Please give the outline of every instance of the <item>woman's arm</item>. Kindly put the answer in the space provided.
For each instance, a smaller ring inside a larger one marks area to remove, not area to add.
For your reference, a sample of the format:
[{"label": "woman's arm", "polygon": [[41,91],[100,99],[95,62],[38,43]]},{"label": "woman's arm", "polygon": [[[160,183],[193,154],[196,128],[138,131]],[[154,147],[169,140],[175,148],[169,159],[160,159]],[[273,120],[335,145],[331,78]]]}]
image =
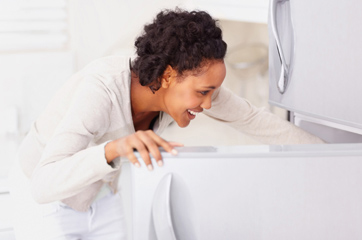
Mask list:
[{"label": "woman's arm", "polygon": [[229,90],[223,87],[222,87],[214,93],[211,109],[203,111],[205,114],[215,119],[226,123],[236,129],[264,144],[309,144],[324,143],[324,141],[317,137],[309,133],[271,113],[263,108],[257,108],[249,103],[248,101],[236,95]]},{"label": "woman's arm", "polygon": [[108,128],[110,124],[110,116],[112,104],[106,88],[101,81],[93,77],[89,77],[83,80],[72,100],[71,105],[58,125],[49,141],[46,144],[40,160],[31,177],[32,192],[35,200],[41,203],[64,199],[77,194],[84,190],[89,185],[101,179],[107,174],[114,173],[119,169],[119,162],[115,161],[112,166],[107,163],[104,150],[106,142],[95,146],[90,146],[93,139],[97,136],[102,136]]},{"label": "woman's arm", "polygon": [[[109,135],[105,141],[99,145],[91,146],[96,138],[102,138],[111,124],[111,120],[112,109],[115,108],[111,101],[112,96],[107,88],[101,81],[91,77],[84,80],[74,98],[70,107],[58,126],[50,140],[46,145],[41,158],[31,177],[32,191],[35,200],[40,203],[44,203],[64,199],[78,194],[84,190],[90,185],[100,180],[113,174],[116,175],[120,167],[120,157],[127,157],[136,167],[140,165],[134,154],[134,150],[137,150],[150,170],[153,168],[151,163],[150,154],[156,159],[159,165],[162,165],[162,158],[159,149],[160,146],[170,153],[175,154],[174,146],[180,146],[180,144],[174,143],[169,143],[157,135],[151,130],[134,132],[130,130],[124,133],[124,137],[119,138],[119,134],[113,136],[113,141]],[[112,121],[125,121],[121,112],[117,118]],[[130,107],[128,104],[125,109]]]}]

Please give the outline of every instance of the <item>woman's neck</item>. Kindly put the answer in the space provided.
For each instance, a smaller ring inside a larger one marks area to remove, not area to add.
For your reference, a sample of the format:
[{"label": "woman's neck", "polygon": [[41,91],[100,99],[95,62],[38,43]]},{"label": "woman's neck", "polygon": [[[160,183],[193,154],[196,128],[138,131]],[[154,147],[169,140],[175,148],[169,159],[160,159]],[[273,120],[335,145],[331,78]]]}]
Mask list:
[{"label": "woman's neck", "polygon": [[160,102],[161,104],[161,93],[157,91],[153,94],[149,87],[141,85],[137,76],[133,73],[132,72],[131,85],[131,100],[132,116],[135,118],[147,115],[152,112],[154,113],[158,113],[162,108]]}]

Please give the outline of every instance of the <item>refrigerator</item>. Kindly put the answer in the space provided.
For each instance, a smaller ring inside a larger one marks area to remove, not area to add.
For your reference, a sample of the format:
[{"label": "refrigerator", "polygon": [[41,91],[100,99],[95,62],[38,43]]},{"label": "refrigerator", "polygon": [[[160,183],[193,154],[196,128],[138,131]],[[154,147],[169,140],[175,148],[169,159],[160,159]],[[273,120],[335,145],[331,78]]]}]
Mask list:
[{"label": "refrigerator", "polygon": [[358,110],[362,109],[362,83],[361,79],[362,73],[362,49],[359,45],[362,41],[362,33],[358,30],[362,17],[360,13],[362,2],[357,0],[346,1],[308,0],[271,0],[268,25],[269,29],[269,99],[270,103],[290,111],[290,118],[297,125],[319,136],[330,143],[345,143],[362,142],[362,113]]},{"label": "refrigerator", "polygon": [[179,154],[175,157],[163,151],[164,166],[151,172],[142,164],[140,169],[132,167],[126,160],[123,164],[121,183],[128,226],[128,240],[203,240],[238,239],[277,240],[362,239],[362,110],[362,80],[362,50],[359,46],[362,41],[362,34],[358,30],[361,14],[362,2],[355,0],[345,2],[321,0],[271,0],[269,7],[269,100],[271,104],[287,109],[290,113],[290,121],[302,128],[324,139],[329,144],[313,145],[273,145],[186,147],[178,148]]}]

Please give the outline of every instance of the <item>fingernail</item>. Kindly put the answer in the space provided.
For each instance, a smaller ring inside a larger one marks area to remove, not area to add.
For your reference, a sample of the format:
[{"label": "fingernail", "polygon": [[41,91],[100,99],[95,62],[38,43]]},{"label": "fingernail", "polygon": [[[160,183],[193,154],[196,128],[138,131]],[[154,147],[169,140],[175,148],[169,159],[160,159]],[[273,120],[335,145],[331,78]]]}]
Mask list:
[{"label": "fingernail", "polygon": [[135,167],[140,168],[140,164],[137,162],[133,165],[135,165]]},{"label": "fingernail", "polygon": [[172,156],[173,155],[177,155],[178,154],[177,150],[173,149],[171,151]]},{"label": "fingernail", "polygon": [[146,167],[150,170],[148,171],[152,171],[153,170],[153,166],[150,164]]},{"label": "fingernail", "polygon": [[163,162],[164,161],[161,160],[157,161],[158,166],[161,166],[159,167],[163,166]]}]

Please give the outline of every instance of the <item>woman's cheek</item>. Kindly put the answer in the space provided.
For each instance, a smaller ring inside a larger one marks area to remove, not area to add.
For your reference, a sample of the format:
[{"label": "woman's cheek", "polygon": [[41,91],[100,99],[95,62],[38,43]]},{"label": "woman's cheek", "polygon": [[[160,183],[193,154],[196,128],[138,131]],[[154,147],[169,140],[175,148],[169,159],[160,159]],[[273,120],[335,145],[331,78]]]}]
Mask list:
[{"label": "woman's cheek", "polygon": [[192,95],[189,95],[188,97],[184,99],[184,102],[187,107],[185,108],[187,109],[191,109],[197,107],[201,104],[201,102],[200,98],[196,97]]}]

